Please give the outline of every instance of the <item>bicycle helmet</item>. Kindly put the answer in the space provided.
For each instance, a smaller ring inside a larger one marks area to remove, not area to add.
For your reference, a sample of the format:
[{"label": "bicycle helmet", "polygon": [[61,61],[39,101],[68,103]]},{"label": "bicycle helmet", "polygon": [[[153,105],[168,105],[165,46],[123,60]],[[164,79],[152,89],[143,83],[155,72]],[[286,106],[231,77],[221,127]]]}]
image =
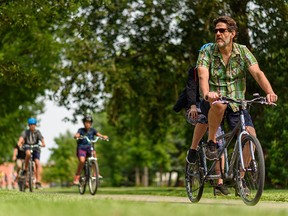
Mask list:
[{"label": "bicycle helmet", "polygon": [[29,118],[28,121],[28,125],[36,125],[37,124],[37,120],[34,118]]},{"label": "bicycle helmet", "polygon": [[87,121],[93,123],[93,119],[92,116],[88,115],[84,116],[83,120],[82,118],[83,123]]},{"label": "bicycle helmet", "polygon": [[214,44],[212,43],[207,43],[203,45],[202,46],[199,51],[201,51],[207,47],[211,46],[212,45]]}]

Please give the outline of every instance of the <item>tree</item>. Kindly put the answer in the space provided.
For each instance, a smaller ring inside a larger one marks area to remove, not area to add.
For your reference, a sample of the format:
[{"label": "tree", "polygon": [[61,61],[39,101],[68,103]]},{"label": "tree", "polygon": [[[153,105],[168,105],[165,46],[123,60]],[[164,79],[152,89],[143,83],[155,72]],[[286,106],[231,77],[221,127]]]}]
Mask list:
[{"label": "tree", "polygon": [[57,144],[57,147],[49,149],[52,152],[48,162],[47,166],[45,166],[43,180],[48,182],[59,183],[62,185],[67,183],[72,182],[72,179],[75,174],[78,162],[76,155],[76,142],[72,135],[68,130],[65,135],[60,134],[60,137],[55,139],[55,143]]},{"label": "tree", "polygon": [[76,1],[61,1],[57,2],[47,1],[36,1],[28,0],[26,1],[1,1],[0,6],[0,22],[1,26],[0,33],[0,90],[1,94],[0,103],[0,113],[1,117],[0,130],[0,141],[2,144],[0,154],[2,161],[10,159],[9,152],[11,152],[22,130],[25,128],[27,119],[31,116],[35,117],[42,112],[43,104],[39,97],[45,95],[46,90],[51,89],[54,82],[59,79],[55,65],[62,59],[58,51],[62,49],[54,35],[62,21],[67,19],[74,7]]},{"label": "tree", "polygon": [[[269,71],[286,71],[287,67],[285,63],[287,38],[287,2],[280,0],[272,3],[260,0],[248,1],[210,1],[206,0],[202,1],[131,1],[127,0],[101,4],[97,1],[90,1],[90,5],[82,5],[71,20],[70,25],[63,25],[61,29],[65,30],[62,41],[65,45],[62,55],[66,63],[60,68],[62,80],[58,88],[60,104],[75,110],[75,116],[88,110],[96,112],[107,109],[109,122],[115,126],[119,134],[125,132],[125,138],[129,147],[131,158],[138,158],[135,164],[136,168],[145,166],[158,168],[163,167],[169,168],[172,160],[167,155],[173,152],[173,142],[168,142],[170,127],[179,121],[179,117],[174,115],[171,109],[183,85],[186,75],[185,71],[196,62],[199,47],[204,43],[213,41],[214,36],[211,23],[216,16],[225,14],[233,16],[238,22],[239,28],[239,42],[247,45],[258,58],[260,65],[265,65]],[[281,76],[271,72],[268,77],[275,87],[275,91],[280,93],[285,75]],[[280,138],[264,128],[265,134],[257,134],[260,140],[267,135],[265,150],[269,152],[269,144]],[[267,109],[257,110],[255,124],[265,125],[260,118]],[[249,77],[248,88],[250,94],[260,90]],[[183,128],[177,128],[174,132],[180,134]],[[270,124],[269,119],[265,119],[266,124]],[[278,63],[272,65],[276,58]],[[80,106],[74,107],[75,102]]]}]

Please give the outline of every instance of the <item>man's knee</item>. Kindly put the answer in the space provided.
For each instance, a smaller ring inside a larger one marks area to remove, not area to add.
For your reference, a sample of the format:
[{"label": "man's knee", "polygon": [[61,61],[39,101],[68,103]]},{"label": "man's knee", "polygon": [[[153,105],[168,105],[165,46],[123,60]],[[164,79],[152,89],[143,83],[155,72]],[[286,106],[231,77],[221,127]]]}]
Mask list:
[{"label": "man's knee", "polygon": [[25,158],[30,158],[31,154],[31,151],[28,150],[25,152],[26,154]]},{"label": "man's knee", "polygon": [[223,117],[226,109],[226,105],[220,104],[216,104],[212,105],[209,111],[208,116],[208,122],[212,120],[213,122],[213,119],[221,119],[221,121]]}]

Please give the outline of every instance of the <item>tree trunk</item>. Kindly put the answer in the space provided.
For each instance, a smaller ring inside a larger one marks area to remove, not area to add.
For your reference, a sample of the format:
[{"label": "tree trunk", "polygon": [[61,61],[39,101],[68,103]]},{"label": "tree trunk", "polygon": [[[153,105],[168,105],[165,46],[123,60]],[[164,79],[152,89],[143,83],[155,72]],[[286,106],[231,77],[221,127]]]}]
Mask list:
[{"label": "tree trunk", "polygon": [[148,187],[149,185],[149,180],[148,167],[144,167],[142,178],[142,184],[144,187]]},{"label": "tree trunk", "polygon": [[136,186],[140,186],[140,176],[139,167],[136,167],[135,170],[135,184]]},{"label": "tree trunk", "polygon": [[172,178],[171,180],[172,176],[172,171],[170,171],[169,174],[168,183],[167,181],[167,186],[170,187],[171,185]]},{"label": "tree trunk", "polygon": [[163,169],[161,164],[160,168],[160,172],[159,170],[160,174],[159,178],[160,176],[159,181],[160,181],[159,184],[161,186],[163,186],[163,175],[162,177],[163,173]]}]

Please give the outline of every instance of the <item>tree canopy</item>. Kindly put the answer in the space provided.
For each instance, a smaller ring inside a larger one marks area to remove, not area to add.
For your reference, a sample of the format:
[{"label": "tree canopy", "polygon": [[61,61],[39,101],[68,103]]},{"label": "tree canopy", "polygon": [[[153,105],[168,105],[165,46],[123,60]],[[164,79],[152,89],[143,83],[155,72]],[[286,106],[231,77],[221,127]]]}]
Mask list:
[{"label": "tree canopy", "polygon": [[[212,20],[220,15],[230,15],[237,21],[239,29],[238,42],[251,49],[279,97],[278,108],[259,108],[251,110],[258,137],[262,142],[267,160],[268,182],[287,186],[287,152],[287,146],[285,142],[286,129],[276,125],[286,125],[286,96],[287,66],[286,62],[287,56],[288,8],[286,0],[276,0],[272,2],[263,0],[251,0],[151,1],[132,0],[110,1],[87,0],[83,1],[27,1],[7,1],[1,4],[1,13],[0,74],[2,78],[0,82],[0,90],[3,94],[1,108],[3,119],[0,125],[3,135],[0,139],[3,142],[13,142],[28,115],[36,115],[41,112],[42,104],[35,99],[47,92],[63,106],[74,111],[74,118],[87,112],[96,113],[106,111],[109,125],[114,127],[117,135],[125,140],[124,148],[129,156],[125,160],[129,163],[133,162],[139,168],[145,167],[168,170],[173,166],[180,166],[191,139],[191,128],[185,124],[183,116],[177,115],[171,110],[185,84],[188,68],[196,63],[199,48],[205,43],[214,41]],[[263,93],[250,76],[248,82],[248,97],[255,92]],[[13,131],[4,127],[13,119],[18,119],[12,125]]]}]

